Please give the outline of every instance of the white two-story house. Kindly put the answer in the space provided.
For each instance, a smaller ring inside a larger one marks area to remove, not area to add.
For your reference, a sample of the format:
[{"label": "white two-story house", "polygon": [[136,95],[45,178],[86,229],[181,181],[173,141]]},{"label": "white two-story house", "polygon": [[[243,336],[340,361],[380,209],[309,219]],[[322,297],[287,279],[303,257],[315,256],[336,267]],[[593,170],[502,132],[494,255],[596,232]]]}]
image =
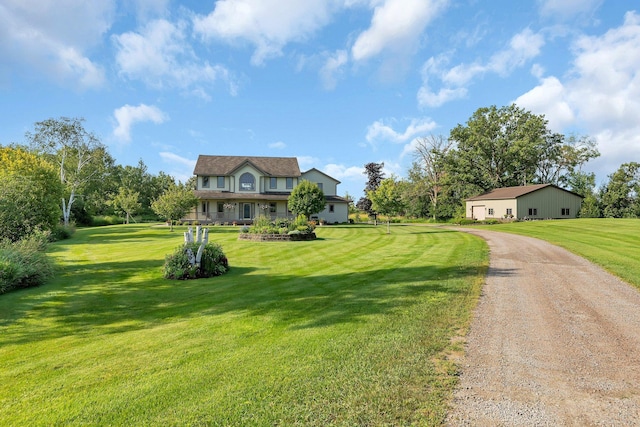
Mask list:
[{"label": "white two-story house", "polygon": [[185,219],[196,220],[202,223],[228,223],[247,224],[261,214],[273,218],[290,218],[294,215],[287,209],[287,202],[292,190],[304,179],[317,184],[324,191],[326,202],[325,209],[312,217],[331,223],[344,223],[348,221],[348,201],[336,194],[339,181],[314,168],[302,173],[295,157],[268,157],[199,155],[194,171],[197,178],[196,196],[199,200],[198,207]]}]

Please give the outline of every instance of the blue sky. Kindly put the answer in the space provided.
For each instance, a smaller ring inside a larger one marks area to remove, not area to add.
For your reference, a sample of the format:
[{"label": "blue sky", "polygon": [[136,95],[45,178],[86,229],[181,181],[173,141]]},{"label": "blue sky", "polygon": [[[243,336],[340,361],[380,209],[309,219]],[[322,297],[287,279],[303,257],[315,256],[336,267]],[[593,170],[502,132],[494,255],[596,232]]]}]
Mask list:
[{"label": "blue sky", "polygon": [[84,0],[0,0],[0,144],[22,143],[35,122],[52,117],[84,117],[86,129],[97,134],[120,165],[136,165],[141,158],[153,173],[164,171],[183,181],[191,176],[197,155],[297,156],[302,170],[317,168],[340,180],[339,193],[361,198],[366,179],[362,166],[369,162],[385,162],[385,174],[407,175],[415,139],[429,134],[444,135],[482,106],[515,104],[548,118],[551,130],[595,137],[602,156],[587,166],[601,184],[621,163],[640,160],[640,3],[635,1],[569,0],[249,0],[192,1],[142,0],[88,2]]}]

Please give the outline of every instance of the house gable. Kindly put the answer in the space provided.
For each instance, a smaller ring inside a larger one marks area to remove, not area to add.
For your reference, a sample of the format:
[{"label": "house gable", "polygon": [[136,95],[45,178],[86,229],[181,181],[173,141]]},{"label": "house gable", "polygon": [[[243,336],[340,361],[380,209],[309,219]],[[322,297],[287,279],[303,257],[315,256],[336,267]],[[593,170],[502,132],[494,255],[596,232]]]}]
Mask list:
[{"label": "house gable", "polygon": [[341,182],[320,171],[317,169],[313,168],[303,173],[301,178],[317,184],[322,190],[325,196],[333,196],[337,195],[337,185]]}]

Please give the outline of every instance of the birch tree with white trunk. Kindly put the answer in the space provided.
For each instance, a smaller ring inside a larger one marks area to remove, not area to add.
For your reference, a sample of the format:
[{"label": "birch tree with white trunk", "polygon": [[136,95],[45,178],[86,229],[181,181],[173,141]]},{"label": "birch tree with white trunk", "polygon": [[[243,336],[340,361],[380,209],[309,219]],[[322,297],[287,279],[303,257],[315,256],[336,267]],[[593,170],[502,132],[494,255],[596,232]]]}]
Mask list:
[{"label": "birch tree with white trunk", "polygon": [[27,132],[26,136],[33,151],[43,156],[58,168],[60,180],[65,188],[65,195],[61,201],[62,215],[65,226],[69,226],[72,206],[77,197],[82,194],[82,189],[93,180],[101,179],[106,172],[109,155],[106,148],[94,134],[85,130],[83,126],[84,119],[62,117],[58,119],[51,118],[34,124],[34,133]]}]

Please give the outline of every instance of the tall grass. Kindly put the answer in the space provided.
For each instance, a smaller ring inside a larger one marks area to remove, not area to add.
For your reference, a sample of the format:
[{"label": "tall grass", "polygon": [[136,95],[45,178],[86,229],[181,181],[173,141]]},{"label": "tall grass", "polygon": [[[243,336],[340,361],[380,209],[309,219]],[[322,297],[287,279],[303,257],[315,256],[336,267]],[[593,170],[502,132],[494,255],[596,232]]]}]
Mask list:
[{"label": "tall grass", "polygon": [[56,279],[45,286],[0,296],[0,425],[308,425],[440,425],[456,380],[457,368],[449,357],[462,349],[457,337],[466,330],[488,261],[485,243],[468,234],[417,226],[395,226],[389,236],[383,226],[334,226],[317,228],[318,240],[310,242],[253,242],[237,240],[238,228],[211,227],[210,240],[223,246],[232,270],[216,278],[173,282],[162,278],[163,257],[182,242],[182,233],[143,224],[78,230],[72,239],[54,244],[49,252],[61,265]]}]

